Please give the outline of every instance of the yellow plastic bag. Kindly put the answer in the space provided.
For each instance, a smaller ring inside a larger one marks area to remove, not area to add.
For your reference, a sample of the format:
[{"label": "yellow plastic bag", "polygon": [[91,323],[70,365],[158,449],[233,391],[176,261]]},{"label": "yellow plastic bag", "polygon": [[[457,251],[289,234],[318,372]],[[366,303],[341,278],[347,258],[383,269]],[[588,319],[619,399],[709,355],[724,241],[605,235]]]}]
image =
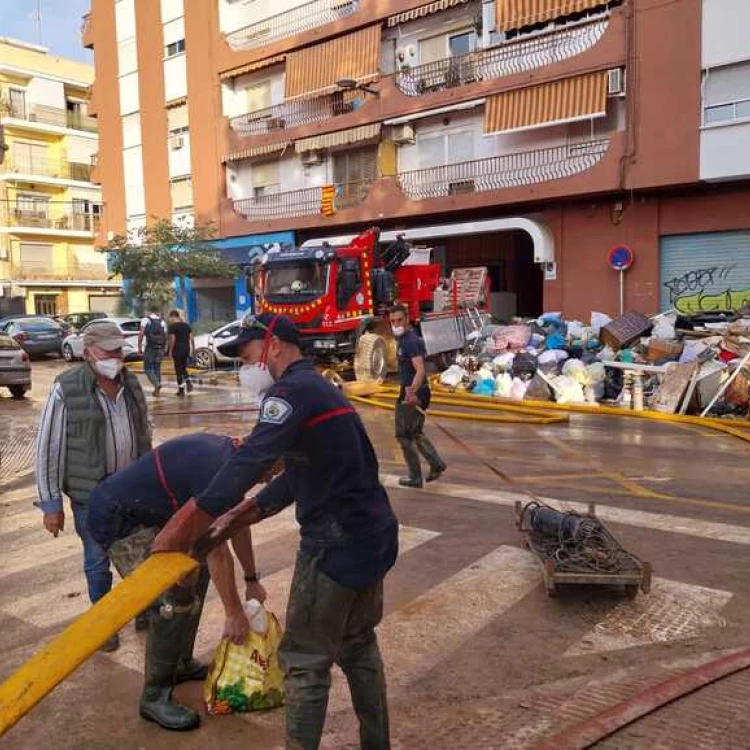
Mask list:
[{"label": "yellow plastic bag", "polygon": [[279,622],[273,613],[267,612],[268,627],[266,633],[250,632],[244,644],[238,646],[223,638],[215,653],[204,687],[204,698],[208,714],[223,715],[275,708],[284,704],[283,674],[278,662],[278,650],[282,633]]}]

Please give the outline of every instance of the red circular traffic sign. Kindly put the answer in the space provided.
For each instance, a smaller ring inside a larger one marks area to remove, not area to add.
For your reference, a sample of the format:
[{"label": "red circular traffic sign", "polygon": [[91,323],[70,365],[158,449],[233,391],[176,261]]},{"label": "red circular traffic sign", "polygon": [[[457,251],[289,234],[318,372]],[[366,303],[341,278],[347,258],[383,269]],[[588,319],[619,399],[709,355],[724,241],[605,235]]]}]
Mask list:
[{"label": "red circular traffic sign", "polygon": [[612,248],[609,252],[607,258],[607,262],[612,269],[618,271],[623,271],[627,270],[633,265],[634,257],[633,251],[627,246],[621,245]]}]

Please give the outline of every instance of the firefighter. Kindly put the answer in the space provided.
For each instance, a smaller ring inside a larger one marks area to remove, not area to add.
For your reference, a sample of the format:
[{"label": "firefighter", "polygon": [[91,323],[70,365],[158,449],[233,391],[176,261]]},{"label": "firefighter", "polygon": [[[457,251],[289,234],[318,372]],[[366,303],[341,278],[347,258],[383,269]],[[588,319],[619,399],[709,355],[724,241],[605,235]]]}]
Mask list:
[{"label": "firefighter", "polygon": [[[124,577],[147,558],[154,538],[181,505],[206,487],[224,462],[235,453],[240,442],[230,437],[197,433],[169,440],[145,455],[135,463],[103,480],[92,493],[89,504],[88,527],[92,536],[109,554],[120,575]],[[154,604],[148,614],[149,628],[146,644],[145,682],[139,706],[141,716],[169,730],[188,730],[200,726],[199,715],[190,708],[173,702],[171,696],[174,683],[206,679],[207,667],[193,660],[193,648],[208,583],[209,570],[225,610],[224,635],[236,643],[242,643],[249,632],[249,623],[235,585],[233,558],[226,545],[222,544],[210,553],[200,572],[181,584],[171,588]],[[245,572],[246,599],[264,600],[267,594],[258,581],[249,527],[233,536],[232,544]]]},{"label": "firefighter", "polygon": [[397,341],[397,350],[401,388],[395,411],[395,421],[396,437],[401,446],[409,473],[408,477],[399,480],[400,486],[418,488],[423,486],[422,470],[419,455],[423,456],[430,468],[426,481],[431,482],[437,480],[445,471],[447,467],[440,457],[432,443],[424,434],[425,414],[431,399],[431,395],[425,367],[425,348],[423,342],[411,325],[407,310],[404,306],[398,305],[390,310],[390,321],[393,333]]},{"label": "firefighter", "polygon": [[[377,458],[361,420],[340,392],[316,372],[313,364],[302,357],[297,330],[289,318],[266,314],[246,319],[236,340],[219,348],[225,356],[238,356],[246,363],[240,373],[243,380],[274,381],[261,404],[258,423],[236,454],[228,460],[205,491],[181,508],[155,541],[154,550],[189,550],[199,538],[199,549],[231,536],[237,527],[270,517],[295,502],[301,538],[287,609],[286,630],[278,653],[285,673],[287,749],[314,750],[320,746],[334,662],[346,673],[359,726],[362,750],[388,750],[390,746],[385,677],[375,629],[382,617],[384,577],[396,560],[398,549],[398,525],[385,491],[380,483]],[[282,455],[286,470],[256,497],[242,500],[247,490],[260,480],[266,470]]]}]

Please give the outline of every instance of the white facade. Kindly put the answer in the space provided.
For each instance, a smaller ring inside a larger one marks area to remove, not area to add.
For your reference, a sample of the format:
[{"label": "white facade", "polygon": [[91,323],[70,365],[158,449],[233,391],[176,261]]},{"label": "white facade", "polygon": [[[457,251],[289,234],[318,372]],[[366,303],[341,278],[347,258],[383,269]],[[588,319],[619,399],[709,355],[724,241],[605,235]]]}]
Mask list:
[{"label": "white facade", "polygon": [[116,38],[118,43],[125,40],[136,37],[135,0],[116,0],[115,4]]},{"label": "white facade", "polygon": [[306,4],[311,0],[219,0],[220,29],[222,33],[229,33],[288,11]]},{"label": "white facade", "polygon": [[[189,132],[176,138],[170,138],[168,146],[169,173],[171,178],[176,177],[186,176],[191,174],[191,166],[190,143]],[[182,145],[178,147],[177,138]]]},{"label": "white facade", "polygon": [[269,68],[222,82],[223,115],[231,118],[283,103],[285,92],[285,74],[283,65],[278,65]]},{"label": "white facade", "polygon": [[165,60],[164,65],[165,98],[167,102],[187,96],[187,74],[186,55],[183,53]]},{"label": "white facade", "polygon": [[750,2],[746,0],[703,0],[702,21],[702,63],[704,69],[748,59],[750,55],[750,40],[748,30],[750,26]]},{"label": "white facade", "polygon": [[184,15],[184,7],[183,0],[160,0],[161,20],[163,24],[165,24]]},{"label": "white facade", "polygon": [[143,172],[143,155],[141,145],[123,151],[126,210],[127,218],[144,215],[146,211],[146,205]]}]

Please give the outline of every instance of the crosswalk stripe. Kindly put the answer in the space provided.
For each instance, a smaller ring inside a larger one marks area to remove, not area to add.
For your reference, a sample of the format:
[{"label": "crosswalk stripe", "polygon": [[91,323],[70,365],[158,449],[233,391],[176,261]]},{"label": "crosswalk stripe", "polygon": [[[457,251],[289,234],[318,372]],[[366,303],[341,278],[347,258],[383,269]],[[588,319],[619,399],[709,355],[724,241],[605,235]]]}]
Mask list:
[{"label": "crosswalk stripe", "polygon": [[[631,526],[744,545],[750,545],[750,527],[707,521],[680,516],[627,509],[601,504],[596,506],[596,515],[600,520]],[[521,492],[482,489],[476,486],[455,484],[441,482],[423,490],[409,490],[413,492],[420,492],[511,507],[518,501],[527,502],[530,498]],[[583,513],[587,513],[588,504],[545,497],[540,499],[553,507]],[[383,474],[380,479],[387,488],[399,489],[397,475]]]}]

